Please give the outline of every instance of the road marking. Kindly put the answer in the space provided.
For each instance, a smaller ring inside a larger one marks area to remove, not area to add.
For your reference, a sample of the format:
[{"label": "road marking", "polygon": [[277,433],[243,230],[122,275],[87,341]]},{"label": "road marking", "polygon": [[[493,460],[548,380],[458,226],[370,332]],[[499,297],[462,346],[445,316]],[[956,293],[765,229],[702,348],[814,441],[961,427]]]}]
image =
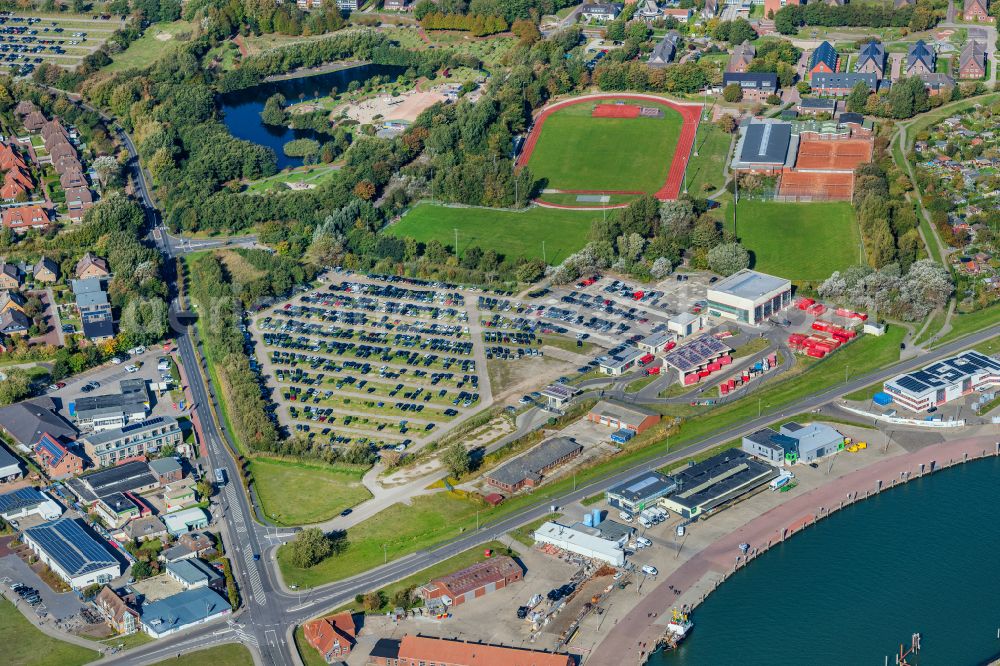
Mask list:
[{"label": "road marking", "polygon": [[243,550],[244,557],[247,567],[247,573],[256,602],[261,606],[266,605],[267,599],[261,582],[260,573],[257,563],[253,558],[253,554],[248,550]]},{"label": "road marking", "polygon": [[265,631],[265,636],[267,640],[268,644],[275,648],[278,648],[277,634],[275,630],[271,629]]}]

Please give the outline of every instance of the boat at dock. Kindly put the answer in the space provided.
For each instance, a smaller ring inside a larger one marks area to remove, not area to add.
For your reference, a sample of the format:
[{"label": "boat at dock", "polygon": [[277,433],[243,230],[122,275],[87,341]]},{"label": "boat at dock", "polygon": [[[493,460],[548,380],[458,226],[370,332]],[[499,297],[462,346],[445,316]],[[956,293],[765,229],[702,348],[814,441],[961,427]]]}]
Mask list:
[{"label": "boat at dock", "polygon": [[672,616],[670,621],[667,625],[665,634],[661,638],[658,646],[665,650],[675,649],[688,634],[693,627],[693,623],[687,613],[674,608],[672,612]]}]

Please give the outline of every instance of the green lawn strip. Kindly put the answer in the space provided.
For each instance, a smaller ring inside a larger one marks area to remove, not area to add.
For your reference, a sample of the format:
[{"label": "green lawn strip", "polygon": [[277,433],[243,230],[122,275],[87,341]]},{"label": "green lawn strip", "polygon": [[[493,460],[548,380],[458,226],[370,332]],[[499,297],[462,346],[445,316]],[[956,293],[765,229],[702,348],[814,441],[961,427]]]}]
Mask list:
[{"label": "green lawn strip", "polygon": [[255,458],[251,463],[250,469],[263,513],[279,525],[298,525],[320,522],[335,516],[345,509],[356,505],[370,498],[372,493],[361,483],[364,470],[263,458]]},{"label": "green lawn strip", "polygon": [[[682,121],[680,114],[667,106],[644,100],[624,100],[626,104],[664,109],[664,118],[593,118],[592,113],[596,104],[615,104],[614,99],[582,103],[559,109],[546,119],[528,165],[534,177],[545,180],[547,188],[562,189],[640,191],[653,192],[659,189],[665,181],[680,132]],[[620,168],[608,169],[608,155],[613,155]]]},{"label": "green lawn strip", "polygon": [[723,170],[728,154],[732,136],[718,128],[714,123],[704,122],[699,126],[697,138],[698,155],[691,157],[687,171],[687,178],[688,192],[695,196],[703,196],[708,193],[705,189],[706,184],[710,185],[709,193],[722,187],[725,177]]},{"label": "green lawn strip", "polygon": [[997,336],[975,346],[975,349],[980,352],[986,354],[995,354],[1000,352],[1000,336]]},{"label": "green lawn strip", "polygon": [[659,379],[660,375],[648,375],[650,376],[642,377],[627,384],[624,390],[627,393],[637,393],[653,382]]},{"label": "green lawn strip", "polygon": [[[859,259],[860,234],[850,202],[786,203],[741,199],[737,212],[736,233],[741,243],[752,253],[752,268],[795,281],[822,281],[836,271],[857,264]],[[733,230],[732,203],[726,205],[724,222],[726,229]]]},{"label": "green lawn strip", "polygon": [[[551,513],[543,517],[521,526],[510,532],[510,536],[519,542],[529,547],[533,546],[535,542],[533,534],[540,526],[546,522],[558,520],[563,514],[559,513]],[[603,492],[599,497],[603,497]]]},{"label": "green lawn strip", "polygon": [[734,349],[732,355],[733,359],[737,359],[755,354],[764,350],[770,345],[769,341],[765,338],[758,337],[752,339],[746,343]]},{"label": "green lawn strip", "polygon": [[947,316],[946,308],[935,312],[931,320],[920,337],[913,340],[914,344],[918,344],[930,338],[939,331],[940,331],[944,324]]},{"label": "green lawn strip", "polygon": [[141,631],[128,635],[116,636],[102,640],[99,642],[108,647],[118,647],[121,649],[126,650],[146,644],[154,640],[151,636]]},{"label": "green lawn strip", "polygon": [[[598,347],[596,344],[585,340],[578,341],[564,336],[551,334],[541,334],[542,344],[555,347],[563,350],[580,354],[588,355],[597,351]],[[579,342],[583,343],[580,345],[576,344]]]},{"label": "green lawn strip", "polygon": [[4,649],[7,654],[3,661],[20,666],[77,666],[97,660],[100,656],[97,651],[87,649],[50,637],[31,624],[14,605],[4,599],[0,599],[0,640],[8,647]]},{"label": "green lawn strip", "polygon": [[605,495],[603,492],[589,496],[583,499],[579,502],[584,506],[591,506],[598,503],[604,499]]},{"label": "green lawn strip", "polygon": [[[244,455],[248,455],[248,450],[236,435],[229,416],[227,406],[227,400],[225,398],[217,400],[218,408],[218,414],[222,419],[229,434],[236,447],[237,451]],[[222,386],[218,374],[216,367],[216,363],[209,351],[209,346],[203,342],[201,349],[205,358],[209,376],[213,387],[217,390]],[[207,339],[201,317],[196,322],[199,340],[203,341]],[[199,368],[188,369],[189,372],[200,372]]]},{"label": "green lawn strip", "polygon": [[286,583],[306,588],[349,577],[367,570],[380,561],[392,560],[439,543],[475,527],[477,509],[482,520],[489,512],[490,505],[457,492],[445,492],[413,498],[411,505],[394,504],[374,516],[347,530],[345,550],[308,569],[295,568],[287,559],[287,546],[279,548],[277,558]]},{"label": "green lawn strip", "polygon": [[542,259],[544,242],[544,258],[554,266],[585,245],[591,223],[603,214],[599,211],[580,211],[548,209],[535,206],[522,211],[466,207],[451,207],[423,203],[414,207],[397,222],[386,229],[388,233],[400,237],[410,237],[425,243],[435,240],[454,250],[456,228],[458,233],[459,254],[475,244],[484,250],[491,249],[512,260],[520,257]]},{"label": "green lawn strip", "polygon": [[883,382],[879,382],[845,395],[844,398],[848,400],[859,401],[870,401],[875,394],[883,390]]},{"label": "green lawn strip", "polygon": [[191,652],[181,653],[180,657],[171,658],[158,662],[152,666],[204,666],[209,663],[213,666],[249,666],[254,663],[253,658],[249,650],[241,644],[231,643]]},{"label": "green lawn strip", "polygon": [[[113,62],[105,68],[105,71],[115,71],[133,68],[142,68],[151,65],[169,50],[180,43],[173,37],[179,33],[193,31],[193,24],[187,21],[180,20],[169,23],[157,23],[148,27],[144,35],[134,42],[124,51],[112,57]],[[159,34],[170,35],[170,39],[156,39]]]},{"label": "green lawn strip", "polygon": [[997,324],[1000,320],[1000,302],[986,308],[970,313],[963,314],[955,313],[951,320],[951,330],[933,343],[932,348],[938,347],[951,341],[990,326]]}]

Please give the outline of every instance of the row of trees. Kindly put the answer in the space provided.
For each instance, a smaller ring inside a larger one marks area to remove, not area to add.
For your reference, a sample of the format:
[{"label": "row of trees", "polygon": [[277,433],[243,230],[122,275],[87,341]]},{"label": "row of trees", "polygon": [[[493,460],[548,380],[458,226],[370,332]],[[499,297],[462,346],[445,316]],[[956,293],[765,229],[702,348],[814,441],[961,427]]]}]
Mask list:
[{"label": "row of trees", "polygon": [[912,205],[903,196],[911,187],[908,179],[885,159],[880,162],[892,170],[891,174],[877,162],[859,166],[855,172],[854,205],[869,264],[877,268],[897,263],[907,268],[917,259],[922,243],[917,229],[918,221]]},{"label": "row of trees", "polygon": [[[835,27],[843,26],[879,28],[890,27],[910,27],[915,14],[920,14],[917,24],[923,26],[912,29],[924,30],[935,25],[934,14],[922,7],[919,11],[909,7],[897,9],[888,4],[857,4],[831,5],[824,3],[802,5],[796,4],[786,5],[774,14],[775,27],[781,34],[792,35],[797,34],[798,28],[806,25]],[[932,21],[930,25],[923,25],[925,20]]]},{"label": "row of trees", "polygon": [[440,12],[426,14],[420,21],[420,25],[426,30],[446,30],[467,31],[478,37],[504,32],[509,28],[508,23],[504,18],[474,14],[447,14]]}]

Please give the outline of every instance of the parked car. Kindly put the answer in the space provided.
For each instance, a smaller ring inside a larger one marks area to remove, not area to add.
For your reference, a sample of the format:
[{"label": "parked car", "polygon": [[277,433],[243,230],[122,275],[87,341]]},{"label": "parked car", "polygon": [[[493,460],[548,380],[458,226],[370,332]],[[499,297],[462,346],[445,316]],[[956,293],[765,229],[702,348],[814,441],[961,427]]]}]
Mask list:
[{"label": "parked car", "polygon": [[658,570],[654,567],[650,565],[643,565],[641,570],[645,574],[649,576],[655,576],[658,574]]}]

